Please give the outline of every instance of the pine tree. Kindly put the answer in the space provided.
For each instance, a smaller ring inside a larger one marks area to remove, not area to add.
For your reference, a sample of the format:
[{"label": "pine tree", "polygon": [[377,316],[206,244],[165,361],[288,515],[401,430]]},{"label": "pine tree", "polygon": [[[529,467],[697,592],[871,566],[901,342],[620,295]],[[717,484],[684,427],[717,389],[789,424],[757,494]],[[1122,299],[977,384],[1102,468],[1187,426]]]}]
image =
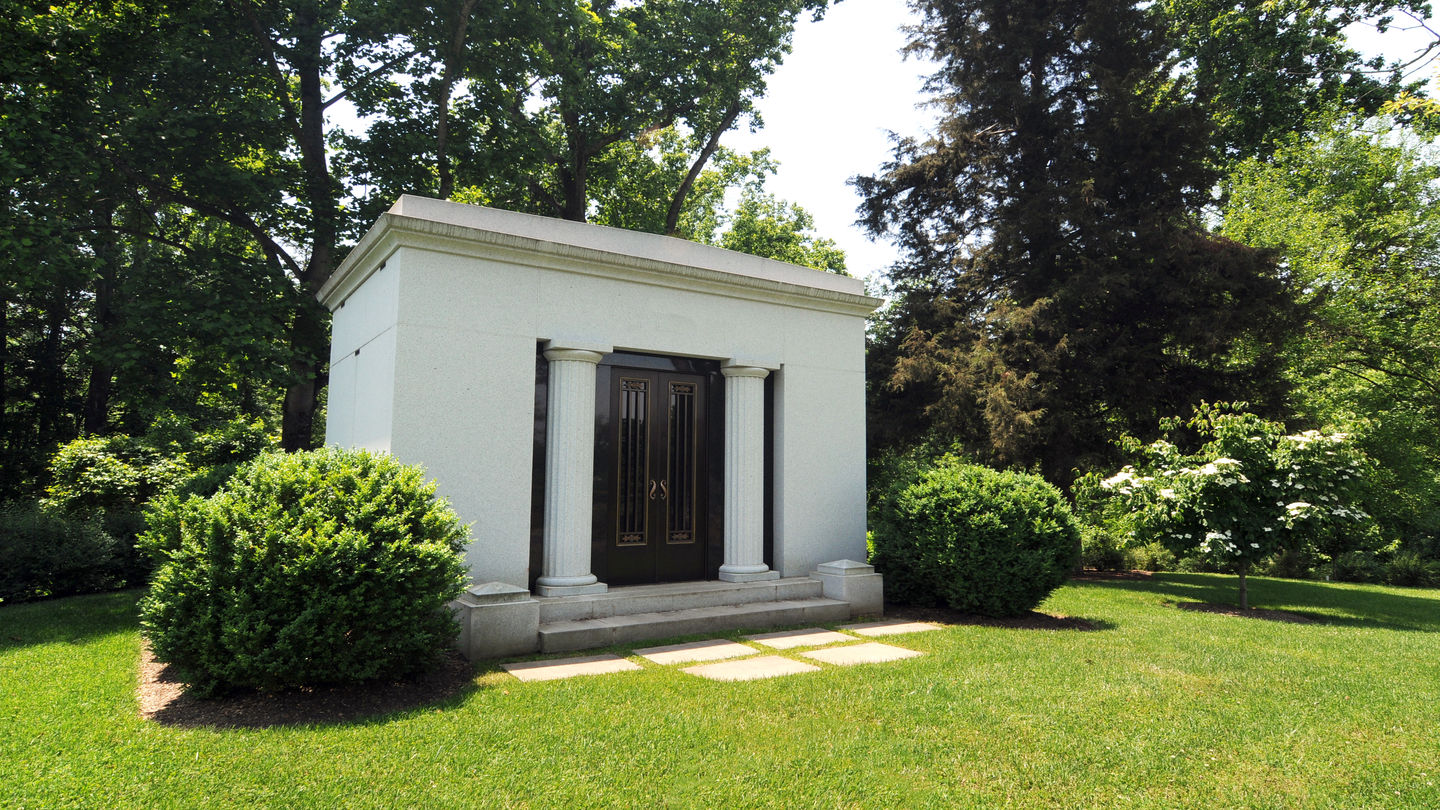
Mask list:
[{"label": "pine tree", "polygon": [[1290,324],[1288,296],[1270,256],[1208,234],[1198,218],[1217,179],[1207,165],[1207,116],[1166,61],[1170,50],[1153,10],[1106,0],[914,0],[923,19],[909,48],[941,64],[925,88],[942,114],[935,136],[922,142],[898,139],[893,159],[876,176],[858,178],[864,222],[874,234],[894,234],[906,255],[891,273],[899,297],[874,356],[888,368],[872,368],[878,398],[924,402],[910,434],[931,430],[962,439],[978,454],[996,463],[1037,467],[1053,481],[1068,482],[1073,469],[1105,459],[1117,434],[1152,432],[1157,418],[1184,412],[1201,399],[1248,399],[1262,408],[1278,394],[1271,341]]}]

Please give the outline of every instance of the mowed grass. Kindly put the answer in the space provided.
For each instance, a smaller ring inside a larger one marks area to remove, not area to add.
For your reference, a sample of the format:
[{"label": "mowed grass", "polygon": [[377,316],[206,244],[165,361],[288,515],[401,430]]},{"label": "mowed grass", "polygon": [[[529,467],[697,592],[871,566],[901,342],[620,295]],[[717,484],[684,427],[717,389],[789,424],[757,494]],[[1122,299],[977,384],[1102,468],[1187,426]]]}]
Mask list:
[{"label": "mowed grass", "polygon": [[919,658],[746,683],[716,683],[671,668],[523,685],[489,666],[479,669],[474,689],[447,703],[349,724],[245,731],[170,728],[139,719],[134,695],[139,649],[132,592],[0,608],[0,807],[516,807],[623,806],[730,807],[1440,807],[1440,591],[1253,579],[1253,604],[1311,614],[1317,623],[1296,625],[1179,610],[1174,601],[1233,599],[1233,577],[1164,574],[1148,581],[1079,582],[1060,589],[1042,609],[1089,619],[1102,627],[1092,632],[957,627],[886,640],[927,653]]}]

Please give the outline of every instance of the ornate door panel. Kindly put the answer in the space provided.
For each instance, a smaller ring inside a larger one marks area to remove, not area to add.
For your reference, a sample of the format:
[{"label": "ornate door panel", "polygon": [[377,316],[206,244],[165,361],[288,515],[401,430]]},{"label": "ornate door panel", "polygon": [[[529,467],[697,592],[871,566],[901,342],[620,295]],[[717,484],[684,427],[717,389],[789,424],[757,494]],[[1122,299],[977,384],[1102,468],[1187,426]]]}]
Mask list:
[{"label": "ornate door panel", "polygon": [[612,585],[705,579],[707,561],[706,502],[705,380],[704,376],[617,367],[611,373],[609,419],[600,421],[598,472],[609,472],[611,487],[597,487],[597,493],[606,492],[600,519],[604,521],[605,580]]}]

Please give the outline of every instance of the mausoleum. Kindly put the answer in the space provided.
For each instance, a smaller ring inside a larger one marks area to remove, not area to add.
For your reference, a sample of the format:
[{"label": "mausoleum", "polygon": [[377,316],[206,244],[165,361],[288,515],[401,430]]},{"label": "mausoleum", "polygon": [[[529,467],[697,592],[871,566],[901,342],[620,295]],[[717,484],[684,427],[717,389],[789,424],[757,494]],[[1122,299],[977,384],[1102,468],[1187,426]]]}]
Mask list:
[{"label": "mausoleum", "polygon": [[383,451],[424,468],[472,530],[466,557],[473,585],[454,606],[462,622],[461,648],[472,657],[573,649],[718,629],[832,621],[881,612],[880,577],[865,563],[864,319],[878,304],[858,280],[672,238],[405,195],[369,230],[319,294],[334,315],[326,432],[330,444]]}]

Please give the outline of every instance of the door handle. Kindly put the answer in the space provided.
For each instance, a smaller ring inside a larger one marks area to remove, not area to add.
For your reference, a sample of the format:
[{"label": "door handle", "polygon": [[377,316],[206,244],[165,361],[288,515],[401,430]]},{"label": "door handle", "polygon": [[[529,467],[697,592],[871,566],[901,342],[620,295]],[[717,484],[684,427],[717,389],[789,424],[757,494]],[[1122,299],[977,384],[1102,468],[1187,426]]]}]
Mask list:
[{"label": "door handle", "polygon": [[657,483],[653,478],[650,482],[649,493],[649,499],[654,500],[656,496]]},{"label": "door handle", "polygon": [[661,499],[664,500],[668,499],[668,487],[666,481],[663,480],[659,483],[661,495]]}]

